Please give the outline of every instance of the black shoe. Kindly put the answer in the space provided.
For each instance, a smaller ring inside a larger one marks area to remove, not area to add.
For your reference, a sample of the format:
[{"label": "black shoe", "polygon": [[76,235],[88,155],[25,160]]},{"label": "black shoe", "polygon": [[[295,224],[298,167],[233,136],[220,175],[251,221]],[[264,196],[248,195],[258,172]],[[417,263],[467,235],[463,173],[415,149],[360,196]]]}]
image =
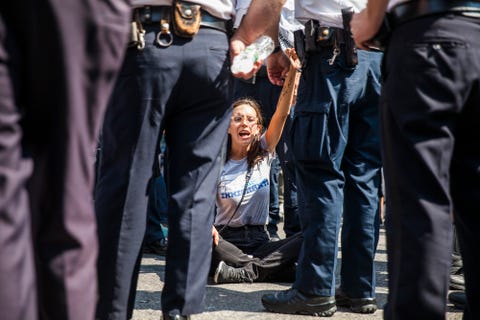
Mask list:
[{"label": "black shoe", "polygon": [[462,275],[452,275],[454,274],[450,275],[450,289],[455,290],[459,290],[464,291],[465,289],[465,283],[464,276]]},{"label": "black shoe", "polygon": [[465,307],[466,301],[466,297],[465,292],[451,292],[448,296],[448,300],[457,308],[463,310]]},{"label": "black shoe", "polygon": [[457,274],[462,273],[463,275],[463,262],[462,258],[460,254],[452,253],[451,273],[452,274]]},{"label": "black shoe", "polygon": [[281,240],[280,237],[277,233],[278,232],[271,232],[269,233],[270,241],[275,242]]},{"label": "black shoe", "polygon": [[377,309],[376,298],[351,298],[346,295],[341,289],[337,289],[336,296],[335,294],[336,305],[338,306],[350,308],[351,312],[366,314],[374,313]]},{"label": "black shoe", "polygon": [[227,265],[225,262],[221,261],[218,266],[213,277],[213,281],[218,284],[225,283],[245,283],[243,282],[252,283],[253,281],[251,275],[245,270],[241,268],[235,268]]},{"label": "black shoe", "polygon": [[455,269],[452,266],[450,277],[450,289],[454,290],[458,290],[465,291],[465,283],[463,270],[463,266],[460,267]]},{"label": "black shoe", "polygon": [[312,315],[322,317],[331,317],[336,311],[335,297],[325,296],[308,296],[293,288],[284,291],[280,291],[276,293],[263,295],[261,300],[264,307],[269,311],[279,313]]},{"label": "black shoe", "polygon": [[280,238],[277,232],[278,229],[276,224],[269,224],[267,225],[267,229],[270,239],[270,241],[275,242],[280,240]]},{"label": "black shoe", "polygon": [[166,254],[168,244],[166,239],[161,239],[144,245],[143,249],[143,253],[151,254],[155,254],[165,256]]},{"label": "black shoe", "polygon": [[171,315],[163,313],[162,319],[165,320],[189,320],[191,319],[190,316],[184,316],[176,314],[177,315]]}]

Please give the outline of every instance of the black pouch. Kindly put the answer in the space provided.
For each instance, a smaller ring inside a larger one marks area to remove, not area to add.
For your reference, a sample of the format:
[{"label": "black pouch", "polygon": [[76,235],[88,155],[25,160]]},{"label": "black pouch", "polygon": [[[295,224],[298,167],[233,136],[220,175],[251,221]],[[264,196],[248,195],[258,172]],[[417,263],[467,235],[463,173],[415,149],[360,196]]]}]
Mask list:
[{"label": "black pouch", "polygon": [[200,27],[201,17],[201,7],[200,5],[180,0],[173,0],[173,28],[174,32],[177,36],[187,38],[191,38],[197,34]]},{"label": "black pouch", "polygon": [[326,47],[334,45],[335,40],[334,29],[329,27],[320,26],[319,22],[316,20],[309,20],[305,25],[305,53],[314,52],[318,52],[322,47]]},{"label": "black pouch", "polygon": [[316,42],[318,46],[325,47],[334,45],[335,37],[333,28],[319,26],[317,30],[317,35]]}]

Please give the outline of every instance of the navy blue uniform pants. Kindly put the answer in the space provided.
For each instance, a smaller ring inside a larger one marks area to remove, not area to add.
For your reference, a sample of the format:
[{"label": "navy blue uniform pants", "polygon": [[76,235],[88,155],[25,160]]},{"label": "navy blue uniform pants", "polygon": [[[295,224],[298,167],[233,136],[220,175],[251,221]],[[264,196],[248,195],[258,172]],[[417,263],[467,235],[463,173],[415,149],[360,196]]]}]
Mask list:
[{"label": "navy blue uniform pants", "polygon": [[158,154],[161,135],[164,128],[168,153],[167,173],[169,242],[166,258],[165,284],[162,294],[162,309],[166,313],[187,315],[202,312],[208,273],[210,265],[213,220],[216,186],[224,160],[224,154],[231,107],[231,76],[228,69],[228,39],[226,33],[202,27],[192,40],[175,37],[170,47],[159,47],[156,42],[156,36],[160,29],[159,23],[149,25],[145,24],[146,32],[146,46],[144,50],[129,48],[106,114],[102,137],[102,151],[95,203],[97,212],[100,249],[98,264],[100,294],[97,315],[100,319],[125,319],[132,315],[142,243],[146,228],[147,184],[152,175],[154,159]]},{"label": "navy blue uniform pants", "polygon": [[358,65],[353,69],[345,66],[344,46],[332,66],[329,62],[333,51],[333,47],[324,47],[320,51],[309,55],[307,64],[301,78],[291,131],[292,147],[295,163],[298,192],[299,213],[304,239],[300,254],[294,287],[302,292],[323,296],[335,296],[335,271],[337,264],[338,240],[343,213],[341,283],[343,291],[352,298],[375,297],[375,267],[374,260],[379,232],[379,198],[381,174],[380,136],[378,107],[380,94],[380,66],[382,53],[358,50]]}]

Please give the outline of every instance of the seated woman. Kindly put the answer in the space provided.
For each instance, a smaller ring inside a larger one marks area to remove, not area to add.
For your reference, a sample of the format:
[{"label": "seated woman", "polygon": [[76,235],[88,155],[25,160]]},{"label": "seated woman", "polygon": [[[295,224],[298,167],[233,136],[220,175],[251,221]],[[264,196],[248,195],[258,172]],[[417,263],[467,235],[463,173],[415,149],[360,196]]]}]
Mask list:
[{"label": "seated woman", "polygon": [[217,211],[212,233],[214,240],[212,266],[213,279],[215,283],[265,281],[284,281],[293,280],[295,267],[303,238],[301,232],[280,241],[271,241],[265,227],[268,219],[270,166],[274,155],[275,148],[281,136],[284,125],[294,101],[300,74],[299,70],[300,64],[294,49],[287,49],[286,53],[292,63],[288,73],[274,113],[267,130],[263,134],[262,118],[259,106],[254,100],[246,98],[234,101],[232,118],[228,132],[228,154],[217,189]]}]

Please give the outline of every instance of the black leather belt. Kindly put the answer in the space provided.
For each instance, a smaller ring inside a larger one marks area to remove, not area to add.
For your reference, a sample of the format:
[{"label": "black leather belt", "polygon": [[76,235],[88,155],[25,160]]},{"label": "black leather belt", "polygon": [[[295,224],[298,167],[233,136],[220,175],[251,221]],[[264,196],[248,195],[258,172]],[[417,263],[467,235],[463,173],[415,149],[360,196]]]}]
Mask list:
[{"label": "black leather belt", "polygon": [[447,0],[417,0],[402,3],[392,8],[389,14],[389,19],[393,26],[396,26],[410,20],[425,16],[449,13],[468,14],[477,14],[480,19],[480,1],[469,1]]},{"label": "black leather belt", "polygon": [[[134,9],[134,20],[136,12],[138,12],[140,20],[142,24],[149,24],[158,23],[166,17],[170,17],[172,8],[171,6],[145,6]],[[200,26],[210,28],[216,29],[227,33],[227,27],[228,21],[218,18],[212,15],[205,10],[201,10],[201,19]]]}]

